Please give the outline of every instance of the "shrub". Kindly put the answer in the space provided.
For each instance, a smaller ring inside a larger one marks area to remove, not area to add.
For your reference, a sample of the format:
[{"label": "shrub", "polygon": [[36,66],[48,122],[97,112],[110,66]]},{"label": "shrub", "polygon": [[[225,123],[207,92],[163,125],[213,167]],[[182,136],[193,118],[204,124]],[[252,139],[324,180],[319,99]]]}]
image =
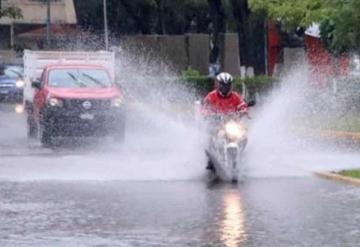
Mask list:
[{"label": "shrub", "polygon": [[[242,90],[243,84],[245,84],[250,95],[256,92],[262,92],[267,90],[271,88],[274,82],[273,78],[266,76],[255,76],[255,77],[242,80],[239,78],[234,78],[234,89],[239,92],[243,91]],[[213,78],[206,76],[189,76],[182,79],[187,83],[189,87],[194,88],[199,95],[205,95],[214,88],[214,83]]]},{"label": "shrub", "polygon": [[[252,78],[247,78],[243,80],[237,76],[234,80],[234,89],[239,92],[242,92],[243,88],[244,83],[245,84],[249,94],[251,98],[254,97],[255,93],[257,92],[261,93],[266,91],[272,87],[275,81],[274,78],[264,75],[259,75],[261,76],[256,76]],[[200,72],[188,66],[188,69],[182,72],[183,79],[187,85],[195,90],[199,95],[204,96],[209,92],[214,89],[214,79],[208,76],[201,75]]]}]

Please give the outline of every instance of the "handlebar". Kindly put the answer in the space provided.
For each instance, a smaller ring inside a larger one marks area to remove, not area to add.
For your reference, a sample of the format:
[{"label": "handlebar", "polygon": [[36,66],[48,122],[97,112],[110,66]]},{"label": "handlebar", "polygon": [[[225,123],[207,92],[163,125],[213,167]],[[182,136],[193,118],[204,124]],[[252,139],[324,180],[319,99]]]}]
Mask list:
[{"label": "handlebar", "polygon": [[226,113],[210,112],[206,112],[208,113],[204,114],[205,116],[205,117],[222,118],[242,118],[244,116],[250,117],[248,112],[240,111],[237,112]]},{"label": "handlebar", "polygon": [[228,114],[213,113],[205,115],[204,117],[206,120],[217,121],[235,120],[239,120],[243,118],[245,116],[247,116],[248,119],[252,119],[251,118],[247,112],[237,112],[235,113],[226,113]]}]

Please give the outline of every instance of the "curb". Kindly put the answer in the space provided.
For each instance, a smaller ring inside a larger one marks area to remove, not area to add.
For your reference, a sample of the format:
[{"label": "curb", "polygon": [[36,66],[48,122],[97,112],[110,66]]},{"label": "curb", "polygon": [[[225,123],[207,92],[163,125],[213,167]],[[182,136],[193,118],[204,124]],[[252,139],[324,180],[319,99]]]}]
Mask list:
[{"label": "curb", "polygon": [[296,131],[296,132],[299,137],[306,138],[324,140],[337,140],[342,141],[340,140],[347,141],[360,142],[360,132],[350,132],[342,131],[322,130],[299,130],[301,131]]},{"label": "curb", "polygon": [[360,133],[358,132],[353,132],[335,131],[320,131],[322,132],[317,132],[316,134],[321,137],[337,139],[343,139],[354,140],[359,141],[360,139]]},{"label": "curb", "polygon": [[315,172],[315,176],[316,175],[320,177],[328,179],[335,180],[348,183],[355,185],[360,186],[360,179],[354,178],[349,177],[340,175],[332,172]]}]

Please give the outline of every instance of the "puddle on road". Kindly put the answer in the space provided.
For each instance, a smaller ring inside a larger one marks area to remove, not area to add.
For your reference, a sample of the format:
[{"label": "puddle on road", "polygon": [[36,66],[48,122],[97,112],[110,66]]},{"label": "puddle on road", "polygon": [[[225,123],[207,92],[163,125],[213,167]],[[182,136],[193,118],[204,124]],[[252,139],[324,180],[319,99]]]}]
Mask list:
[{"label": "puddle on road", "polygon": [[[195,125],[182,119],[178,119],[161,112],[154,114],[146,108],[135,109],[128,117],[128,125],[125,142],[120,145],[114,143],[111,138],[94,140],[88,139],[80,140],[78,144],[70,142],[51,149],[42,147],[38,141],[28,141],[23,131],[17,131],[25,128],[24,122],[15,125],[7,124],[7,136],[1,140],[0,180],[15,181],[54,180],[175,180],[200,180],[204,175],[206,161],[202,144],[196,129],[191,126]],[[11,134],[17,133],[15,137],[11,139]],[[4,123],[5,119],[0,117],[1,122]],[[9,137],[9,142],[2,141]]]}]

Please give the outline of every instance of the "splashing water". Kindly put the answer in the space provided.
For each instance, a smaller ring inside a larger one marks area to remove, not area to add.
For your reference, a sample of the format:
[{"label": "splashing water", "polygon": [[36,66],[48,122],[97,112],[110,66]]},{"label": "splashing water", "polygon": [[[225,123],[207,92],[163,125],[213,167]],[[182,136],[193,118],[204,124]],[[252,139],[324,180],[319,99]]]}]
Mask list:
[{"label": "splashing water", "polygon": [[88,148],[84,147],[68,150],[53,151],[38,148],[25,151],[25,155],[3,156],[0,169],[0,179],[33,180],[55,179],[68,180],[197,180],[204,176],[206,159],[202,142],[193,120],[192,115],[193,103],[196,98],[195,94],[180,81],[179,77],[165,62],[160,59],[149,58],[146,54],[133,54],[121,49],[117,61],[117,76],[125,93],[126,100],[128,105],[126,139],[124,143],[118,146],[110,142],[100,142]]},{"label": "splashing water", "polygon": [[[199,179],[206,174],[205,169],[206,158],[204,152],[205,146],[193,120],[191,111],[196,94],[179,81],[179,77],[170,64],[160,57],[143,50],[129,51],[120,49],[117,55],[117,77],[121,84],[129,103],[126,139],[124,145],[118,146],[103,141],[94,146],[56,152],[39,148],[22,150],[20,146],[27,146],[25,136],[21,139],[20,134],[25,135],[25,125],[19,132],[19,125],[9,126],[3,114],[1,121],[7,124],[4,128],[13,128],[6,136],[6,143],[18,143],[14,157],[4,155],[1,160],[0,179],[30,180],[47,179],[76,180],[178,180]],[[306,66],[299,66],[281,80],[281,88],[274,90],[264,106],[257,106],[252,113],[253,119],[249,127],[249,143],[245,155],[246,175],[252,177],[287,176],[298,176],[307,175],[314,171],[340,169],[359,166],[360,158],[358,154],[346,153],[334,148],[330,151],[307,139],[301,138],[295,133],[299,123],[307,124],[311,118],[319,112],[319,106],[329,101],[333,105],[341,105],[342,102],[334,101],[330,96],[315,90],[307,82],[309,78]],[[92,35],[92,39],[85,42],[79,40],[70,47],[89,50],[90,46],[101,47],[102,39]],[[336,115],[336,109],[326,109],[327,115]],[[16,140],[9,140],[10,133],[16,133]]]},{"label": "splashing water", "polygon": [[[308,82],[311,81],[306,66],[299,66],[281,80],[281,87],[274,91],[272,95],[266,100],[266,104],[255,113],[254,120],[250,128],[249,139],[249,143],[245,157],[248,176],[253,177],[303,176],[311,174],[316,171],[325,171],[342,169],[355,167],[359,167],[360,163],[360,155],[352,153],[345,152],[334,146],[329,147],[330,143],[327,143],[326,148],[312,137],[308,130],[312,130],[312,120],[322,116],[324,121],[319,124],[325,129],[328,124],[328,119],[332,119],[338,114],[337,110],[342,108],[342,102],[334,99],[329,92],[324,89],[317,89]],[[300,129],[305,129],[305,137],[298,134]]]}]

